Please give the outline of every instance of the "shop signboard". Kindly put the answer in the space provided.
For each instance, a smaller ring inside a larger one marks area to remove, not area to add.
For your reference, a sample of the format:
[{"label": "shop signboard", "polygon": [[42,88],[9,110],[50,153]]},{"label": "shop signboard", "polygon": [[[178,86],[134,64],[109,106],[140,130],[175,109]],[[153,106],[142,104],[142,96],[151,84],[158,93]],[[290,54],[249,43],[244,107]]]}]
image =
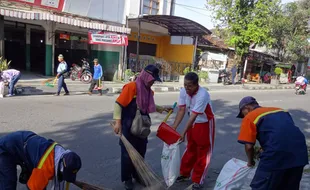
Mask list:
[{"label": "shop signboard", "polygon": [[24,3],[31,5],[40,7],[46,9],[51,9],[59,11],[62,11],[64,6],[64,1],[66,0],[10,0],[8,1],[13,1],[17,2]]},{"label": "shop signboard", "polygon": [[59,38],[65,40],[70,40],[70,35],[66,34],[60,34]]},{"label": "shop signboard", "polygon": [[88,36],[89,44],[104,44],[109,45],[124,46],[128,46],[128,36],[126,35],[101,31],[97,31],[91,30],[88,32]]}]

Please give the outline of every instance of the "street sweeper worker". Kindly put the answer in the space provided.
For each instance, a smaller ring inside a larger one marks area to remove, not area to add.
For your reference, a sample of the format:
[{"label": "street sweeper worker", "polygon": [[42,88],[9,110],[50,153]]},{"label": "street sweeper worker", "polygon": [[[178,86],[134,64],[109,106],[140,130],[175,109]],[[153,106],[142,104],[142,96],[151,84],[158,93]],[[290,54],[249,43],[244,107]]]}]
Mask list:
[{"label": "street sweeper worker", "polygon": [[251,183],[252,190],[299,190],[300,182],[302,177],[304,166],[308,164],[308,155],[306,142],[304,134],[300,130],[295,124],[290,114],[286,111],[282,109],[273,107],[261,107],[254,97],[248,96],[242,99],[239,104],[239,113],[237,118],[242,118],[242,120],[238,142],[245,145],[245,150],[248,160],[248,166],[251,167],[255,165],[254,158],[254,147],[257,138],[262,148],[262,152],[260,155],[260,160],[254,177]]},{"label": "street sweeper worker", "polygon": [[186,113],[188,114],[189,118],[185,126],[184,132],[182,134],[181,140],[184,141],[186,134],[188,143],[185,153],[183,155],[181,162],[180,175],[177,179],[178,182],[186,180],[191,177],[193,183],[192,190],[201,189],[209,166],[214,144],[214,132],[215,128],[213,111],[212,111],[210,95],[205,88],[199,86],[198,82],[199,78],[197,74],[193,72],[191,72],[185,75],[184,88],[181,89],[179,97],[179,109],[173,125],[174,129],[177,129],[183,118]]},{"label": "street sweeper worker", "polygon": [[17,70],[13,69],[8,69],[6,70],[5,70],[1,72],[0,73],[0,77],[2,81],[3,79],[3,81],[8,83],[9,88],[8,97],[16,95],[14,93],[14,87],[20,78],[21,76],[21,72]]},{"label": "street sweeper worker", "polygon": [[17,186],[17,165],[21,166],[22,170],[18,181],[23,184],[27,184],[27,187],[31,190],[42,190],[46,188],[50,180],[52,180],[52,190],[64,190],[65,181],[72,183],[75,182],[77,173],[81,167],[81,159],[77,154],[69,150],[64,149],[61,145],[52,140],[46,139],[30,131],[16,131],[0,138],[0,190],[16,190]]},{"label": "street sweeper worker", "polygon": [[[161,81],[159,74],[159,70],[156,66],[151,64],[145,67],[140,74],[137,79],[137,80],[129,83],[124,86],[121,93],[117,99],[115,105],[113,118],[115,121],[114,130],[116,134],[122,134],[138,152],[144,158],[146,152],[148,139],[147,140],[147,136],[143,137],[133,134],[131,130],[133,126],[132,124],[136,116],[137,109],[139,109],[141,114],[150,120],[148,121],[151,122],[149,114],[157,111],[157,112],[161,113],[164,111],[169,111],[173,108],[169,107],[159,106],[155,105],[154,96],[153,92],[151,88],[155,81]],[[120,139],[121,153],[121,180],[124,184],[125,190],[132,190],[134,186],[132,179],[134,178],[138,183],[142,183],[141,179],[139,178],[129,155],[122,141]]]}]

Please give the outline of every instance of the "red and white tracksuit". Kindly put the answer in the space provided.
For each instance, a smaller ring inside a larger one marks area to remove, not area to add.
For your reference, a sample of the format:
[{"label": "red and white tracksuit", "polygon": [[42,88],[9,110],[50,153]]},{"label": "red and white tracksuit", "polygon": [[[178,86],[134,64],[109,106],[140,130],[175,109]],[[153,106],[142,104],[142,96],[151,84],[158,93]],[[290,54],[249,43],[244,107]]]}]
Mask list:
[{"label": "red and white tracksuit", "polygon": [[206,175],[208,170],[213,150],[214,145],[215,131],[215,124],[214,115],[210,103],[210,97],[208,92],[204,89],[200,87],[197,93],[192,97],[185,94],[181,91],[179,101],[179,106],[187,106],[189,111],[200,115],[198,115],[192,128],[187,131],[187,139],[188,143],[185,151],[182,157],[180,172],[181,176],[187,177],[191,176],[193,183],[203,184]]}]

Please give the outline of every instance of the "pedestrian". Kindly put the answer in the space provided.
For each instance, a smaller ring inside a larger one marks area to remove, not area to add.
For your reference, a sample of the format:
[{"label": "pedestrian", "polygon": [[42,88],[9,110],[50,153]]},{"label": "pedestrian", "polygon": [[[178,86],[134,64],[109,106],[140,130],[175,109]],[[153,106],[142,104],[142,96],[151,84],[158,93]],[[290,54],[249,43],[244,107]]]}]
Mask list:
[{"label": "pedestrian", "polygon": [[193,183],[192,190],[202,189],[204,181],[210,162],[213,150],[215,129],[214,116],[212,109],[210,96],[206,89],[200,86],[198,82],[199,78],[197,74],[193,72],[191,72],[185,75],[184,88],[181,89],[179,99],[179,109],[175,120],[173,126],[176,130],[183,119],[186,112],[190,116],[185,126],[185,129],[181,136],[181,141],[184,141],[186,135],[188,143],[187,147],[181,161],[180,175],[177,179],[178,182],[187,180],[191,177]]},{"label": "pedestrian", "polygon": [[245,145],[245,150],[248,160],[248,166],[252,168],[255,164],[254,159],[254,147],[257,138],[262,148],[262,152],[260,156],[260,160],[254,177],[251,183],[252,190],[299,190],[300,183],[302,176],[304,166],[308,164],[308,156],[307,147],[304,134],[300,130],[295,124],[289,112],[279,108],[271,107],[261,107],[254,97],[249,96],[242,99],[239,104],[239,113],[237,117],[242,119],[238,141],[240,143]]},{"label": "pedestrian", "polygon": [[75,182],[77,173],[81,167],[81,159],[77,154],[69,150],[64,149],[61,145],[52,140],[48,140],[38,135],[31,131],[16,131],[0,138],[0,190],[16,190],[17,186],[17,164],[22,168],[22,170],[19,176],[19,182],[27,185],[28,189],[33,190],[41,190],[46,189],[50,179],[53,183],[52,185],[54,190],[64,190],[65,181],[72,183]]},{"label": "pedestrian", "polygon": [[9,94],[6,96],[10,97],[15,95],[14,92],[14,87],[20,78],[21,76],[21,72],[17,70],[13,69],[7,69],[9,70],[5,70],[1,72],[1,78],[3,81],[8,83],[9,89]]},{"label": "pedestrian", "polygon": [[97,85],[97,87],[100,97],[102,94],[102,88],[101,83],[102,83],[101,79],[103,74],[102,66],[99,63],[97,58],[95,58],[93,62],[94,62],[94,73],[93,77],[89,90],[88,94],[91,95],[92,95],[92,92],[95,86]]},{"label": "pedestrian", "polygon": [[237,69],[236,65],[234,65],[231,70],[232,76],[232,84],[235,85],[235,81],[237,73]]},{"label": "pedestrian", "polygon": [[[122,134],[132,145],[140,154],[144,158],[146,152],[148,139],[139,137],[131,132],[132,124],[136,115],[137,109],[139,109],[141,114],[142,115],[150,119],[149,114],[156,111],[160,113],[171,110],[173,108],[164,107],[155,105],[154,99],[153,92],[151,88],[155,81],[162,81],[159,77],[159,69],[154,65],[148,65],[143,69],[141,73],[138,77],[136,81],[131,82],[125,85],[121,93],[117,99],[115,105],[113,118],[115,122],[114,130],[116,134]],[[125,190],[132,190],[134,185],[132,179],[134,178],[136,182],[141,183],[141,182],[129,156],[129,155],[123,143],[120,141],[119,143],[121,147],[121,180],[124,184]]]},{"label": "pedestrian", "polygon": [[64,89],[65,93],[64,95],[69,95],[69,92],[67,86],[65,82],[65,79],[64,74],[68,71],[68,67],[66,61],[65,63],[64,57],[61,53],[58,57],[59,64],[57,70],[57,76],[56,76],[58,79],[58,89],[56,94],[55,95],[55,96],[59,96],[62,88]]}]

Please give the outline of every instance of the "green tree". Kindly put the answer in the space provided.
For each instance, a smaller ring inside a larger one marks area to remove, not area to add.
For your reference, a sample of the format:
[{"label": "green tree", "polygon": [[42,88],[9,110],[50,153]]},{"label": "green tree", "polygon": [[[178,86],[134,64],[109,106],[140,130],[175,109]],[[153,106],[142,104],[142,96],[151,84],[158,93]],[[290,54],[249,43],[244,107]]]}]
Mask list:
[{"label": "green tree", "polygon": [[303,60],[307,57],[309,57],[309,44],[308,39],[309,37],[308,24],[310,12],[310,2],[307,0],[300,0],[300,1],[287,4],[283,6],[281,10],[274,15],[273,19],[270,24],[271,33],[271,37],[275,39],[275,40],[272,46],[277,51],[277,55],[281,61],[294,61]]},{"label": "green tree", "polygon": [[227,42],[231,46],[235,47],[237,55],[241,57],[248,53],[249,47],[253,42],[256,44],[266,44],[271,45],[274,40],[269,33],[271,32],[269,27],[272,20],[273,15],[279,10],[280,0],[207,0],[207,7],[215,13],[214,18],[218,23],[217,28],[225,28],[225,34],[229,34]]}]

